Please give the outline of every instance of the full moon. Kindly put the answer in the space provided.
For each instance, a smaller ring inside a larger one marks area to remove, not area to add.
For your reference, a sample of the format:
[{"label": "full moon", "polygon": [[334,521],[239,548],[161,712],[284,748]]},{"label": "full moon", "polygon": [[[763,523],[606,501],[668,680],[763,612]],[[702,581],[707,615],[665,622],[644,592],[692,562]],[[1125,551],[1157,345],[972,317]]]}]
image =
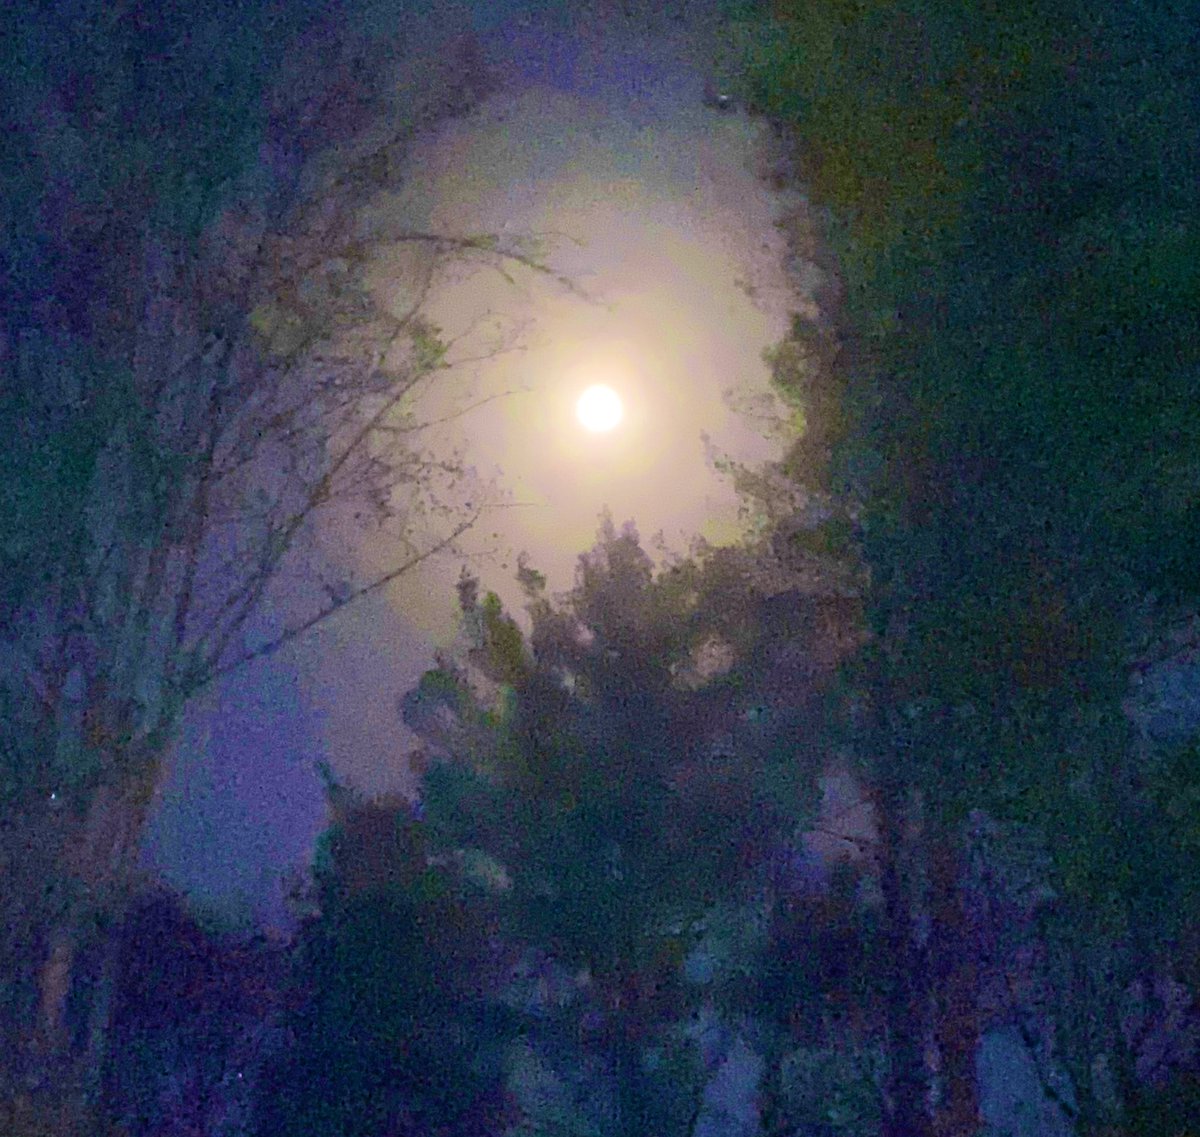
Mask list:
[{"label": "full moon", "polygon": [[616,391],[606,385],[594,385],[589,387],[581,394],[576,405],[577,418],[583,427],[590,432],[598,433],[610,431],[619,424],[623,415],[622,401]]}]

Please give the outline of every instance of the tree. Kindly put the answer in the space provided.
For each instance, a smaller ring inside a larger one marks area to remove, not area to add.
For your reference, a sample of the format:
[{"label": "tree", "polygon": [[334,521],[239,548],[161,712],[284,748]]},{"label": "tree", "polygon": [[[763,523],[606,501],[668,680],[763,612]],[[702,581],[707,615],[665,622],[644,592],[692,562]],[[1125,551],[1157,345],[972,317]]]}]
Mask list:
[{"label": "tree", "polygon": [[[874,723],[862,749],[888,857],[895,967],[893,1097],[911,1108],[890,1122],[897,1133],[922,1131],[925,1041],[936,1041],[950,1092],[936,1122],[941,1132],[974,1132],[972,1037],[980,1029],[973,1001],[950,997],[973,986],[962,949],[972,936],[961,909],[964,817],[972,806],[1041,828],[1057,856],[1052,881],[1063,900],[1044,932],[1062,954],[1086,961],[1074,995],[1055,1008],[1060,1022],[1106,1024],[1075,1032],[1081,1114],[1090,1124],[1114,1123],[1125,1109],[1090,1073],[1120,1049],[1117,1007],[1136,978],[1138,943],[1154,924],[1137,902],[1141,883],[1111,850],[1147,816],[1123,711],[1130,613],[1147,590],[1194,605],[1196,484],[1190,465],[1197,435],[1195,261],[1196,157],[1184,141],[1195,129],[1195,81],[1187,70],[1183,19],[1172,6],[1082,8],[1072,3],[999,11],[961,3],[843,4],[782,0],[754,43],[748,83],[755,103],[794,128],[814,197],[834,213],[828,231],[845,289],[834,319],[848,350],[838,360],[851,427],[832,447],[838,482],[855,487],[877,644],[861,675]],[[924,952],[913,952],[913,916],[922,903],[937,929]],[[938,998],[937,1038],[928,1040],[914,1009]],[[1086,954],[1099,926],[1118,951]]]},{"label": "tree", "polygon": [[227,935],[195,914],[181,897],[160,888],[138,897],[118,933],[124,945],[114,1000],[111,1050],[104,1074],[104,1100],[108,1111],[130,1137],[164,1137],[168,1134],[240,1132],[249,1115],[251,1094],[264,1055],[273,1039],[286,961],[283,951],[262,938]]},{"label": "tree", "polygon": [[507,962],[497,936],[495,894],[452,864],[432,859],[422,823],[412,817],[408,802],[391,799],[367,802],[341,790],[342,800],[334,805],[334,825],[323,839],[309,901],[314,909],[302,926],[295,950],[292,1007],[284,1022],[289,1038],[264,1073],[257,1097],[257,1132],[283,1136],[325,1132],[368,1137],[435,1133],[447,1137],[485,1137],[497,1131],[510,1109],[504,1084],[506,1048],[516,1024],[499,999]]},{"label": "tree", "polygon": [[[219,186],[207,184],[197,213],[184,208],[200,190],[169,151],[162,167],[182,180],[146,191],[157,211],[127,185],[60,180],[70,217],[91,196],[125,242],[120,273],[97,277],[82,324],[78,296],[46,285],[24,261],[9,282],[25,288],[6,309],[0,365],[0,411],[22,428],[0,460],[3,572],[0,633],[0,789],[5,807],[0,852],[6,875],[0,960],[15,982],[6,989],[3,1098],[28,1081],[49,1096],[95,1100],[117,962],[111,931],[132,894],[141,826],[165,753],[186,702],[207,684],[284,645],[453,543],[481,513],[449,514],[439,506],[438,487],[464,474],[458,464],[423,452],[419,394],[474,353],[445,339],[422,317],[422,303],[444,265],[465,260],[554,276],[527,241],[407,231],[388,235],[430,252],[410,308],[396,315],[370,304],[361,281],[368,248],[351,234],[355,195],[326,198],[324,219],[295,198],[288,224],[250,196],[231,241],[211,240]],[[303,560],[314,521],[329,510],[351,510],[396,542],[393,567],[371,580],[326,580]],[[101,131],[137,187],[141,165],[154,168],[153,133],[126,138]],[[188,110],[210,126],[242,127],[218,84]],[[308,578],[308,595],[294,598],[287,621],[270,622],[281,575],[293,567]],[[108,941],[112,947],[87,992],[76,981],[76,961],[89,945]],[[91,1006],[86,1029],[68,1031],[66,1006],[82,999]],[[42,243],[68,259],[88,235],[68,228],[69,240]],[[30,145],[59,135],[36,121],[19,136]],[[45,203],[33,196],[18,223],[36,226]],[[481,349],[488,356],[511,345],[504,338]]]},{"label": "tree", "polygon": [[[815,794],[816,760],[794,737],[796,720],[759,714],[772,647],[764,616],[771,596],[759,591],[736,550],[716,550],[656,574],[631,525],[619,532],[606,520],[595,548],[581,558],[576,588],[561,603],[547,598],[541,578],[523,565],[532,630],[525,637],[492,595],[479,599],[476,582],[466,578],[459,592],[475,644],[467,669],[446,661],[405,700],[406,720],[430,745],[421,798],[433,838],[442,848],[478,850],[505,875],[504,907],[508,936],[577,980],[575,993],[556,1013],[573,1024],[554,1034],[558,1054],[600,1059],[608,1096],[601,1123],[622,1134],[687,1133],[700,1107],[699,1057],[683,1022],[698,993],[685,979],[683,964],[704,934],[706,920],[718,904],[760,905],[778,849],[789,845]],[[648,1054],[662,1064],[660,1077],[647,1069]]]}]

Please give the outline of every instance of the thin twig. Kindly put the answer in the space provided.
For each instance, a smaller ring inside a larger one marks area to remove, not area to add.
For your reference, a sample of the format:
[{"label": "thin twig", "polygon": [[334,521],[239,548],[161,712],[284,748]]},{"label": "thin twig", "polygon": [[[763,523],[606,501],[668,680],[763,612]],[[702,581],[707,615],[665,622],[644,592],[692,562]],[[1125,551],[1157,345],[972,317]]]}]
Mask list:
[{"label": "thin twig", "polygon": [[470,237],[459,237],[442,234],[414,231],[402,231],[389,235],[390,240],[400,243],[428,243],[439,249],[473,253],[509,260],[543,276],[549,277],[571,294],[590,302],[595,302],[595,298],[568,276],[555,270],[533,257],[503,245],[495,238],[489,235]]},{"label": "thin twig", "polygon": [[474,410],[499,399],[518,394],[531,393],[528,388],[506,390],[483,398],[440,417],[406,426],[377,426],[376,432],[389,435],[405,435],[415,433],[459,419]]},{"label": "thin twig", "polygon": [[427,549],[369,583],[354,590],[343,598],[336,600],[305,621],[286,630],[275,638],[226,664],[213,668],[200,685],[202,687],[216,679],[240,670],[253,661],[273,654],[333,615],[364,597],[385,587],[393,581],[449,547],[475,524],[483,512],[478,509],[468,520],[459,523],[451,533]]}]

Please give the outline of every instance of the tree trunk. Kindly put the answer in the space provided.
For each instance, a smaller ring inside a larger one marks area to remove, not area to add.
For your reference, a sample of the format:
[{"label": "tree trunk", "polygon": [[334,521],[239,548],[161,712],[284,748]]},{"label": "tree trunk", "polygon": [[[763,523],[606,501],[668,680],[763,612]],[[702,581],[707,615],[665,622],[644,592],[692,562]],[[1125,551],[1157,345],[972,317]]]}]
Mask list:
[{"label": "tree trunk", "polygon": [[783,1090],[782,1070],[786,1049],[780,1033],[772,1031],[763,1056],[763,1072],[759,1094],[760,1128],[763,1137],[782,1137],[792,1131],[786,1102]]},{"label": "tree trunk", "polygon": [[76,954],[75,929],[65,922],[51,931],[42,964],[38,973],[38,1004],[34,1043],[36,1052],[44,1064],[54,1066],[69,1050],[69,1033],[67,1025],[67,1004],[74,973]]},{"label": "tree trunk", "polygon": [[[37,1113],[72,1118],[79,1132],[96,1132],[95,1112],[100,1100],[113,993],[120,964],[117,931],[134,886],[138,843],[148,796],[143,785],[131,778],[121,790],[102,784],[94,794],[87,813],[65,845],[59,869],[67,887],[65,907],[48,920],[44,954],[37,973],[38,997],[28,1074]],[[100,965],[88,991],[79,970],[85,951],[99,945]],[[73,996],[81,996],[87,1014],[77,1030],[67,1011]]]},{"label": "tree trunk", "polygon": [[90,1108],[98,1107],[102,1099],[104,1073],[108,1051],[109,1033],[113,1011],[113,998],[122,962],[121,941],[115,928],[104,944],[102,961],[93,989],[88,1019],[88,1027],[81,1058],[83,1078],[81,1089],[85,1104]]},{"label": "tree trunk", "polygon": [[904,846],[905,796],[899,785],[884,785],[875,796],[879,837],[880,883],[884,907],[884,934],[888,955],[885,961],[885,1014],[888,1055],[888,1069],[884,1098],[883,1137],[928,1137],[931,1132],[926,1106],[927,1076],[923,1053],[922,998],[928,988],[920,954],[914,941],[912,913],[914,894],[911,880],[907,879],[903,860]]},{"label": "tree trunk", "polygon": [[635,1025],[628,1012],[618,1012],[616,1024],[614,1065],[617,1082],[616,1097],[618,1114],[615,1132],[620,1137],[646,1137],[644,1098],[642,1082],[641,1049],[636,1033]]},{"label": "tree trunk", "polygon": [[930,882],[931,935],[930,954],[935,1004],[934,1035],[940,1058],[941,1095],[934,1121],[934,1137],[975,1137],[981,1128],[976,1067],[980,1030],[978,1006],[978,967],[975,942],[960,891],[960,855],[954,840],[941,833],[931,841]]}]

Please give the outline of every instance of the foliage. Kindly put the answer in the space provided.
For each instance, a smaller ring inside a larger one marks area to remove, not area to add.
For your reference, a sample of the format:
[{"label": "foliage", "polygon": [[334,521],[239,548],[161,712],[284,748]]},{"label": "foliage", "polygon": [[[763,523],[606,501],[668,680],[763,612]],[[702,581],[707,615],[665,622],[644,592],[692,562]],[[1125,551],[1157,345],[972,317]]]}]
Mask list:
[{"label": "foliage", "polygon": [[314,883],[317,912],[306,921],[297,946],[294,1008],[286,1019],[291,1041],[267,1069],[258,1101],[258,1128],[265,1134],[417,1132],[465,1135],[491,1133],[504,1106],[503,1059],[511,1028],[496,995],[492,905],[483,890],[451,865],[434,866],[427,857],[423,829],[402,802],[350,803],[325,839],[325,851]]},{"label": "foliage", "polygon": [[[4,805],[0,858],[15,884],[5,897],[3,959],[19,961],[20,982],[4,1017],[0,1097],[35,1075],[49,1096],[95,1096],[105,1041],[109,979],[94,985],[90,1026],[72,1034],[64,1028],[61,991],[71,992],[78,960],[102,943],[136,888],[138,839],[164,755],[186,702],[203,686],[289,642],[460,538],[478,513],[456,514],[430,548],[416,538],[415,514],[447,516],[439,490],[465,474],[458,462],[435,460],[419,448],[416,392],[454,364],[443,336],[420,313],[430,280],[418,281],[414,307],[399,317],[367,303],[361,281],[364,245],[325,229],[316,238],[297,199],[297,177],[307,155],[362,125],[372,101],[355,75],[381,76],[351,51],[353,5],[333,20],[322,5],[101,3],[81,0],[0,13],[0,35],[18,64],[0,76],[6,144],[0,160],[0,410],[22,428],[0,462],[0,606],[0,792]],[[326,580],[309,572],[310,593],[288,608],[293,621],[280,628],[267,617],[283,565],[303,551],[317,513],[350,504],[356,517],[395,538],[393,564],[371,580]],[[466,257],[549,272],[513,242],[412,232],[395,238],[425,244],[437,260]],[[281,74],[280,61],[319,20],[314,40],[337,66],[297,78]],[[285,351],[262,350],[264,297],[277,293]],[[348,190],[332,204],[349,211]]]},{"label": "foliage", "polygon": [[[1178,463],[1191,451],[1197,425],[1194,401],[1185,395],[1195,380],[1195,242],[1188,174],[1194,156],[1180,143],[1194,125],[1169,8],[1152,7],[1136,19],[1114,10],[1077,12],[1068,5],[1000,11],[955,4],[799,4],[779,6],[788,18],[769,49],[752,63],[768,109],[798,125],[815,193],[842,221],[839,249],[854,328],[880,327],[889,415],[908,405],[911,413],[868,426],[900,469],[913,464],[914,442],[935,440],[931,472],[985,530],[1004,531],[1012,506],[996,516],[999,504],[1042,496],[1038,518],[1011,518],[1023,531],[1032,522],[1056,532],[1085,519],[1096,528],[1083,536],[1097,556],[1115,556],[1144,577],[1155,577],[1121,487],[1144,476],[1157,494],[1176,488],[1174,535],[1190,540],[1182,514],[1195,501],[1195,489]],[[912,496],[911,480],[887,479],[878,485]],[[1057,39],[1046,34],[1051,22],[1078,30]],[[1053,479],[1053,498],[1028,479]]]},{"label": "foliage", "polygon": [[[744,40],[751,102],[795,130],[813,197],[833,213],[829,231],[844,286],[844,307],[833,314],[849,350],[825,364],[843,373],[848,430],[834,450],[839,483],[858,495],[877,647],[860,669],[885,728],[875,742],[904,784],[924,792],[930,836],[952,832],[973,805],[1037,824],[1049,836],[1066,919],[1049,930],[1083,952],[1098,926],[1121,942],[1104,975],[1094,975],[1090,1006],[1059,1009],[1096,1020],[1071,1037],[1083,1068],[1116,1037],[1116,994],[1135,979],[1142,948],[1169,944],[1170,968],[1185,965],[1152,851],[1131,847],[1182,792],[1167,769],[1150,765],[1139,788],[1128,773],[1132,740],[1121,710],[1131,600],[1148,591],[1193,602],[1200,591],[1194,452],[1200,426],[1196,233],[1196,76],[1187,62],[1191,31],[1174,5],[983,5],[942,1],[781,0]],[[1195,876],[1165,847],[1159,851],[1189,885]],[[779,369],[784,381],[805,390],[794,366]],[[1162,840],[1187,840],[1181,818]]]},{"label": "foliage", "polygon": [[[581,1061],[598,1060],[614,1086],[619,1132],[641,1132],[662,1107],[655,1131],[682,1132],[698,1103],[694,1046],[678,1030],[696,993],[685,981],[684,961],[698,945],[716,904],[745,902],[763,886],[763,872],[778,846],[787,844],[815,797],[815,769],[787,743],[788,717],[752,722],[743,712],[762,696],[765,598],[733,574],[720,552],[656,573],[632,526],[618,531],[606,520],[595,548],[581,557],[577,587],[560,602],[546,598],[541,580],[525,566],[532,629],[525,638],[491,595],[480,600],[471,581],[459,588],[467,623],[476,633],[469,672],[446,666],[426,683],[455,686],[439,704],[453,712],[454,725],[422,731],[436,750],[422,788],[423,810],[435,848],[477,848],[502,868],[504,926],[512,941],[544,955],[583,985],[550,1018],[568,1016]],[[724,669],[697,675],[696,658],[715,638],[730,648]],[[418,729],[431,721],[410,702],[408,723]],[[679,1086],[665,1076],[675,1066],[689,1072]],[[490,697],[471,679],[474,673],[492,684]],[[568,1057],[559,1039],[557,1063]]]},{"label": "foliage", "polygon": [[114,997],[113,1046],[105,1071],[104,1100],[109,1113],[120,1121],[129,1137],[162,1132],[166,1126],[190,1124],[205,1132],[236,1132],[248,1116],[250,1098],[269,1028],[282,970],[280,955],[260,939],[207,933],[179,897],[161,890],[139,898],[120,931],[125,950]]},{"label": "foliage", "polygon": [[843,1045],[795,1049],[785,1057],[782,1078],[785,1094],[789,1101],[793,1116],[802,1125],[825,1126],[832,1137],[868,1137],[879,1132],[880,1119],[878,1085],[882,1077],[883,1061],[879,1049],[873,1046],[851,1047]]}]

